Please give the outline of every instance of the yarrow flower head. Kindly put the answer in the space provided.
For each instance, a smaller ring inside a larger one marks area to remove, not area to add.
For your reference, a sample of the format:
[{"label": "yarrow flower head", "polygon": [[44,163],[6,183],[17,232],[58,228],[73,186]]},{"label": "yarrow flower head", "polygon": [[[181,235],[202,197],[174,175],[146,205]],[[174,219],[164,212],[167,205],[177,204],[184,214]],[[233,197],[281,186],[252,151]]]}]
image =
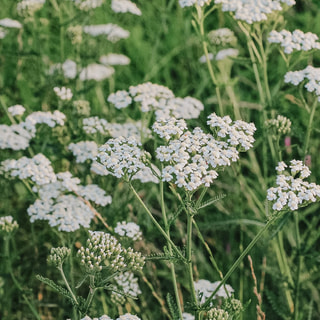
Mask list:
[{"label": "yarrow flower head", "polygon": [[200,101],[194,98],[190,97],[181,98],[175,97],[172,91],[166,87],[148,82],[137,86],[131,86],[128,91],[121,90],[112,94],[108,97],[108,101],[112,103],[119,109],[128,107],[133,102],[139,105],[142,112],[154,112],[157,119],[173,117],[178,118],[190,119],[197,118],[204,107]]},{"label": "yarrow flower head", "polygon": [[[199,303],[201,304],[205,303],[206,299],[210,297],[211,295],[217,288],[220,284],[220,281],[215,281],[217,282],[212,283],[209,281],[204,279],[200,279],[194,283],[195,290],[198,297]],[[224,298],[229,298],[234,291],[234,290],[230,285],[226,284],[222,286],[221,286],[214,296],[213,299]]]},{"label": "yarrow flower head", "polygon": [[113,319],[106,315],[102,315],[101,317],[97,318],[92,318],[88,316],[86,316],[80,320],[113,320]]},{"label": "yarrow flower head", "polygon": [[308,80],[306,84],[305,83],[305,88],[310,92],[315,92],[316,96],[318,97],[318,101],[320,101],[320,68],[316,68],[312,66],[308,65],[305,69],[297,71],[290,71],[285,74],[285,79],[283,80],[287,83],[290,83],[297,86],[298,85],[305,80]]},{"label": "yarrow flower head", "polygon": [[276,119],[274,119],[266,120],[266,126],[274,131],[275,131],[274,134],[279,135],[285,135],[291,132],[291,123],[290,119],[280,115],[278,115]]},{"label": "yarrow flower head", "polygon": [[107,140],[109,141],[99,148],[99,152],[97,157],[98,161],[102,164],[115,176],[119,178],[131,179],[137,172],[145,168],[147,162],[151,157],[149,153],[140,149],[141,144],[137,142],[135,138],[129,138],[119,137],[119,138]]},{"label": "yarrow flower head", "polygon": [[211,0],[179,0],[179,3],[182,8],[185,7],[193,6],[196,5],[201,6],[201,7],[205,5],[209,5],[211,2]]},{"label": "yarrow flower head", "polygon": [[56,248],[51,248],[50,254],[47,260],[48,260],[48,263],[58,268],[61,267],[66,258],[71,254],[71,249],[70,249],[66,247],[58,247]]},{"label": "yarrow flower head", "polygon": [[107,55],[101,56],[99,60],[99,62],[103,64],[104,65],[126,65],[130,64],[130,58],[127,57],[127,56],[120,54],[110,53]]},{"label": "yarrow flower head", "polygon": [[17,222],[14,220],[12,216],[3,216],[5,217],[0,217],[0,235],[1,233],[6,234],[10,234],[17,230],[19,226]]},{"label": "yarrow flower head", "polygon": [[103,0],[73,0],[75,5],[81,10],[84,11],[88,11],[92,9],[94,9],[101,6],[103,4]]},{"label": "yarrow flower head", "polygon": [[92,274],[102,271],[103,268],[107,268],[114,272],[121,271],[125,269],[133,270],[142,270],[144,263],[144,257],[139,253],[130,248],[127,249],[121,246],[117,239],[107,233],[95,231],[89,231],[89,239],[88,237],[86,248],[82,247],[79,250],[77,254],[81,264],[85,269],[87,273]]},{"label": "yarrow flower head", "polygon": [[253,134],[255,130],[255,126],[239,120],[230,126],[232,120],[228,117],[221,118],[212,113],[209,117],[208,124],[217,131],[218,140],[214,138],[211,134],[205,134],[199,127],[195,128],[192,132],[188,131],[184,120],[169,119],[167,120],[159,120],[152,126],[155,132],[168,141],[167,145],[156,148],[156,156],[161,162],[168,163],[162,170],[162,177],[163,181],[174,182],[178,187],[182,187],[190,191],[195,190],[203,185],[208,187],[218,176],[217,169],[223,166],[229,165],[239,159],[239,154],[236,145],[245,150],[251,148],[254,141]]},{"label": "yarrow flower head", "polygon": [[84,26],[83,29],[84,33],[86,33],[92,36],[98,36],[103,35],[107,36],[107,39],[112,42],[116,42],[120,40],[121,39],[125,39],[129,37],[130,33],[130,32],[126,30],[115,24],[113,24],[109,23],[109,24],[96,25],[92,25]]},{"label": "yarrow flower head", "polygon": [[97,144],[93,141],[81,141],[77,143],[71,143],[68,147],[68,148],[73,154],[76,158],[76,162],[79,163],[83,163],[87,160],[94,160],[98,153],[98,148]]},{"label": "yarrow flower head", "polygon": [[295,4],[295,0],[266,0],[262,1],[250,0],[215,0],[215,4],[222,4],[222,11],[229,11],[234,13],[234,18],[238,20],[242,20],[249,24],[251,24],[255,22],[259,22],[268,19],[267,15],[275,11],[281,11],[283,8],[283,4],[290,6]]},{"label": "yarrow flower head", "polygon": [[94,64],[90,64],[81,71],[79,75],[80,80],[84,81],[93,80],[98,81],[102,81],[106,79],[111,77],[113,75],[115,71],[113,67],[107,66],[100,64],[92,63]]},{"label": "yarrow flower head", "polygon": [[207,314],[207,319],[210,320],[228,320],[229,318],[229,313],[223,309],[213,308],[209,310]]},{"label": "yarrow flower head", "polygon": [[267,199],[273,203],[272,209],[276,211],[289,210],[293,211],[299,208],[320,200],[320,186],[303,180],[311,174],[311,173],[308,167],[299,160],[291,160],[289,166],[290,172],[286,171],[287,166],[284,162],[280,162],[276,168],[278,174],[276,180],[277,187],[272,187],[267,190]]},{"label": "yarrow flower head", "polygon": [[142,238],[142,233],[140,230],[140,226],[133,222],[127,222],[123,221],[121,222],[117,222],[117,226],[115,227],[114,232],[122,237],[126,237],[131,239],[135,241],[141,240]]},{"label": "yarrow flower head", "polygon": [[67,101],[71,100],[73,95],[71,89],[69,88],[64,87],[58,88],[60,87],[54,87],[54,89],[53,89],[57,96],[63,101]]},{"label": "yarrow flower head", "polygon": [[276,30],[272,30],[269,34],[268,41],[271,43],[279,43],[282,48],[284,48],[284,53],[290,54],[294,51],[302,51],[300,50],[307,51],[313,49],[320,49],[320,44],[318,41],[317,43],[318,37],[316,34],[310,32],[304,33],[300,30],[296,30],[292,32],[285,30],[278,32]]},{"label": "yarrow flower head", "polygon": [[237,41],[237,39],[233,31],[228,28],[221,28],[219,29],[213,30],[208,33],[208,39],[211,44],[217,46],[225,47],[227,45],[235,45]]},{"label": "yarrow flower head", "polygon": [[11,106],[8,108],[8,112],[13,116],[20,116],[24,114],[25,110],[25,108],[21,105],[13,105],[15,106]]},{"label": "yarrow flower head", "polygon": [[17,3],[17,11],[19,15],[24,16],[33,16],[36,11],[40,10],[43,6],[45,2],[45,0],[23,0]]},{"label": "yarrow flower head", "polygon": [[127,313],[125,314],[120,316],[115,320],[141,320],[138,316],[130,314],[131,313]]},{"label": "yarrow flower head", "polygon": [[215,59],[218,61],[226,59],[230,57],[237,57],[239,53],[239,49],[230,48],[221,50],[216,54]]},{"label": "yarrow flower head", "polygon": [[0,25],[1,27],[10,28],[20,29],[22,28],[22,24],[19,21],[11,19],[12,18],[5,18],[0,20]]},{"label": "yarrow flower head", "polygon": [[111,7],[112,10],[117,13],[124,13],[128,12],[139,16],[142,14],[141,11],[134,2],[132,2],[129,0],[112,0]]}]

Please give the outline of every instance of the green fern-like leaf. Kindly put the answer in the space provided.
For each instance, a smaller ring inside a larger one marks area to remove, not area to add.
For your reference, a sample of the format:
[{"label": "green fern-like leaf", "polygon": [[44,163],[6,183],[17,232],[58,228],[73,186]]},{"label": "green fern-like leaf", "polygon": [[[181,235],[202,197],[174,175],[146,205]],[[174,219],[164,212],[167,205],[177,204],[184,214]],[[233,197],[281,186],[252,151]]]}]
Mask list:
[{"label": "green fern-like leaf", "polygon": [[180,320],[179,311],[178,307],[175,300],[169,292],[166,297],[167,302],[172,318],[172,320]]},{"label": "green fern-like leaf", "polygon": [[198,205],[197,210],[199,210],[209,206],[218,201],[219,201],[225,197],[226,197],[226,194],[219,194],[219,195],[201,203]]}]

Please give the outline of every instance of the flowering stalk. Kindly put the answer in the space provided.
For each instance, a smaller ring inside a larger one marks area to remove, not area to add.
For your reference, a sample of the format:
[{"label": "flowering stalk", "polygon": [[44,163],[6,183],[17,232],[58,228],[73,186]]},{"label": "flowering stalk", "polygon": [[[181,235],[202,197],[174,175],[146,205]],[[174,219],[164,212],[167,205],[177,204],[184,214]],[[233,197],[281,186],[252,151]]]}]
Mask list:
[{"label": "flowering stalk", "polygon": [[316,98],[312,106],[312,108],[310,114],[309,121],[306,134],[304,145],[303,153],[303,157],[305,157],[308,151],[310,136],[312,128],[313,119],[314,119],[315,112],[318,102],[318,98]]}]

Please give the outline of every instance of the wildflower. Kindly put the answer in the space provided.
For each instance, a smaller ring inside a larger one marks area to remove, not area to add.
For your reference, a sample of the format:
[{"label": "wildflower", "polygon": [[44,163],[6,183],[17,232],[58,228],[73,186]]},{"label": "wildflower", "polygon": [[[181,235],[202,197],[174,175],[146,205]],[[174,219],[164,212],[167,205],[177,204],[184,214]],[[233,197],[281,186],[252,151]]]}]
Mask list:
[{"label": "wildflower", "polygon": [[[204,55],[203,55],[199,58],[199,62],[202,63],[207,63],[207,57]],[[213,53],[208,53],[208,57],[211,62],[214,58],[214,57]]]},{"label": "wildflower", "polygon": [[90,114],[90,105],[89,101],[83,100],[75,100],[77,101],[73,101],[73,105],[75,108],[77,113],[82,116],[89,116]]},{"label": "wildflower", "polygon": [[278,174],[276,180],[277,187],[272,187],[267,190],[267,199],[273,203],[273,210],[278,211],[289,209],[292,211],[297,209],[302,206],[306,206],[308,203],[319,201],[320,197],[320,186],[303,180],[311,174],[311,173],[308,167],[299,160],[291,160],[289,166],[290,172],[285,171],[287,166],[284,162],[280,162],[276,168]]},{"label": "wildflower", "polygon": [[17,222],[13,220],[13,217],[11,216],[3,216],[5,217],[0,217],[0,233],[4,233],[9,234],[13,233],[19,226]]},{"label": "wildflower", "polygon": [[269,34],[268,41],[271,43],[279,43],[283,47],[286,54],[291,54],[294,50],[299,51],[304,50],[302,51],[307,51],[313,49],[320,49],[320,43],[315,41],[319,40],[317,35],[310,32],[304,33],[300,30],[296,30],[292,32],[285,30],[278,32],[276,30],[272,30]]},{"label": "wildflower", "polygon": [[79,77],[81,81],[89,80],[102,81],[112,76],[115,70],[112,67],[94,63],[89,65],[81,71]]},{"label": "wildflower", "polygon": [[68,27],[67,32],[68,37],[71,39],[71,43],[74,45],[81,44],[82,42],[82,26],[80,25],[75,25],[77,26],[72,26]]},{"label": "wildflower", "polygon": [[[142,293],[139,287],[138,280],[134,275],[132,272],[124,272],[114,277],[114,279],[116,283],[116,287],[121,290],[121,291],[124,295],[128,295],[135,298],[139,296],[138,295]],[[119,293],[117,292],[112,292],[111,299],[114,303],[119,303],[124,304],[125,302],[125,297]]]},{"label": "wildflower", "polygon": [[114,230],[115,233],[123,237],[127,237],[133,240],[134,241],[141,240],[142,238],[142,233],[140,230],[140,226],[133,222],[127,222],[123,221],[120,223],[121,222],[117,222],[117,225]]},{"label": "wildflower", "polygon": [[179,3],[182,8],[185,7],[194,6],[192,5],[197,5],[201,6],[201,7],[205,5],[209,5],[211,1],[212,0],[179,0]]},{"label": "wildflower", "polygon": [[151,157],[149,153],[140,149],[141,144],[137,142],[135,138],[129,138],[119,137],[119,138],[107,140],[109,141],[99,148],[99,153],[97,157],[100,162],[115,176],[119,178],[130,178],[140,170],[146,167],[145,162],[146,164],[147,159]]},{"label": "wildflower", "polygon": [[13,116],[20,116],[24,114],[25,110],[25,108],[21,105],[13,105],[15,106],[11,106],[8,108],[8,112]]},{"label": "wildflower", "polygon": [[92,9],[94,9],[101,6],[103,4],[103,0],[73,0],[76,7],[78,7],[79,10],[84,11],[88,11]]},{"label": "wildflower", "polygon": [[24,150],[28,148],[30,143],[30,141],[35,135],[34,133],[24,128],[24,123],[19,123],[21,124],[14,124],[9,126],[7,125],[0,125],[0,149],[1,149]]},{"label": "wildflower", "polygon": [[73,95],[71,89],[69,88],[64,87],[58,88],[60,87],[54,87],[54,89],[53,89],[57,96],[63,101],[67,101],[71,100]]},{"label": "wildflower", "polygon": [[112,320],[109,316],[105,315],[100,316],[102,317],[96,318],[91,318],[88,316],[86,316],[80,320]]},{"label": "wildflower", "polygon": [[12,18],[5,18],[0,20],[0,26],[7,28],[13,28],[20,29],[22,28],[22,24],[19,21],[11,19]]},{"label": "wildflower", "polygon": [[68,59],[62,64],[60,63],[52,65],[50,69],[49,70],[49,74],[53,74],[54,72],[62,70],[63,73],[65,78],[70,79],[75,79],[75,78],[77,74],[77,66],[75,62],[72,60]]},{"label": "wildflower", "polygon": [[7,172],[12,177],[17,177],[22,180],[30,178],[35,184],[39,185],[43,185],[52,182],[56,182],[56,177],[52,168],[51,163],[43,154],[38,154],[32,158],[23,157],[17,160],[11,159],[4,160],[1,164],[1,172]]},{"label": "wildflower", "polygon": [[210,31],[208,34],[208,39],[210,43],[217,46],[221,46],[223,47],[227,45],[235,45],[237,41],[237,39],[235,36],[234,32],[228,28],[221,28],[219,29]]},{"label": "wildflower", "polygon": [[229,57],[234,57],[238,56],[239,52],[239,50],[231,48],[227,48],[229,49],[225,49],[221,50],[216,54],[215,59],[216,60],[218,61],[223,60]]},{"label": "wildflower", "polygon": [[99,60],[103,65],[126,65],[130,64],[130,60],[127,56],[120,54],[109,53],[108,55],[101,56]]},{"label": "wildflower", "polygon": [[96,25],[92,25],[84,26],[83,29],[84,33],[90,34],[90,35],[96,37],[94,36],[106,35],[108,40],[112,42],[116,42],[121,39],[125,39],[129,37],[130,33],[130,32],[124,29],[117,25],[109,23],[109,24]]},{"label": "wildflower", "polygon": [[276,119],[265,120],[267,121],[265,123],[267,127],[274,130],[276,134],[279,134],[284,135],[290,133],[291,129],[291,123],[290,119],[280,115],[278,115]]},{"label": "wildflower", "polygon": [[207,319],[210,320],[228,320],[229,318],[229,313],[223,309],[213,308],[209,310],[207,314]]},{"label": "wildflower", "polygon": [[76,158],[76,162],[79,163],[83,163],[87,160],[94,160],[97,155],[98,151],[98,147],[96,143],[93,141],[81,141],[77,143],[71,143],[68,147],[68,148],[73,154]]},{"label": "wildflower", "polygon": [[45,0],[23,0],[17,3],[17,11],[19,15],[24,16],[33,16],[36,11],[40,10],[43,6],[45,2]]},{"label": "wildflower", "polygon": [[131,313],[126,313],[126,314],[119,316],[120,317],[115,320],[141,320],[140,318],[135,315],[129,314]]},{"label": "wildflower", "polygon": [[[195,283],[194,281],[194,285],[196,293],[199,298],[199,303],[201,304],[205,303],[206,299],[210,297],[211,295],[216,289],[220,284],[220,281],[215,281],[217,282],[211,283],[210,281],[203,279],[196,281]],[[234,291],[234,290],[230,285],[226,284],[222,286],[221,286],[215,295],[214,295],[213,299],[224,298],[226,298],[231,295]]]},{"label": "wildflower", "polygon": [[93,116],[95,117],[84,118],[83,121],[83,127],[84,131],[88,134],[94,134],[98,132],[102,134],[106,134],[107,131],[108,133],[108,124],[107,120],[98,118],[97,116]]},{"label": "wildflower", "polygon": [[58,247],[56,248],[51,248],[50,254],[48,258],[48,263],[51,264],[56,267],[61,267],[66,258],[71,254],[71,249],[70,249],[66,247]]},{"label": "wildflower", "polygon": [[283,80],[287,83],[290,83],[294,85],[298,85],[299,84],[305,80],[309,81],[305,84],[305,88],[310,92],[315,92],[316,96],[318,97],[318,101],[320,101],[320,68],[313,68],[315,67],[309,65],[305,69],[297,71],[290,71],[285,74],[285,80]]},{"label": "wildflower", "polygon": [[136,270],[141,270],[144,264],[144,259],[139,252],[135,252],[130,248],[126,249],[111,235],[103,232],[95,231],[89,231],[89,237],[86,248],[82,247],[79,249],[77,254],[81,264],[89,274],[100,272],[105,267],[109,268],[113,272],[121,271],[125,269]]},{"label": "wildflower", "polygon": [[267,15],[275,11],[282,11],[282,4],[286,4],[286,5],[290,6],[295,4],[295,0],[267,0],[263,1],[249,0],[215,0],[215,4],[222,4],[222,11],[227,11],[234,12],[234,18],[238,20],[242,20],[249,24],[251,24],[255,22],[259,22],[267,19]]},{"label": "wildflower", "polygon": [[137,6],[136,4],[128,0],[112,0],[111,7],[111,9],[115,12],[120,13],[118,12],[124,13],[128,12],[137,15],[141,16],[141,11]]}]

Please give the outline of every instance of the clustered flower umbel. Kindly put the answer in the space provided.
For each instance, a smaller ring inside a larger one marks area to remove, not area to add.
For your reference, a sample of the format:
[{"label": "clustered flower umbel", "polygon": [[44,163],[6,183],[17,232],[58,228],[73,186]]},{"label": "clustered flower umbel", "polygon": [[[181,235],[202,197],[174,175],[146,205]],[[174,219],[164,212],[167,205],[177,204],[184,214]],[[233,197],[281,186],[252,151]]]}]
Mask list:
[{"label": "clustered flower umbel", "polygon": [[219,29],[213,30],[208,33],[208,38],[209,42],[213,45],[225,47],[226,45],[235,44],[237,41],[237,39],[233,31],[228,28],[221,28]]},{"label": "clustered flower umbel", "polygon": [[15,231],[19,227],[18,223],[14,220],[12,216],[3,216],[5,217],[0,217],[0,233],[5,233],[9,234]]},{"label": "clustered flower umbel", "polygon": [[51,248],[49,257],[48,258],[48,263],[58,268],[61,267],[65,260],[71,253],[71,249],[70,249],[66,247],[59,247],[55,248]]},{"label": "clustered flower umbel", "polygon": [[308,167],[299,160],[291,160],[289,166],[290,172],[286,171],[287,166],[284,162],[280,162],[276,168],[277,174],[276,183],[277,187],[272,187],[267,190],[267,199],[273,203],[272,210],[279,211],[289,209],[292,211],[296,210],[300,207],[320,200],[320,186],[303,180],[311,174],[311,173]]},{"label": "clustered flower umbel", "polygon": [[134,277],[134,273],[127,271],[115,276],[114,279],[116,283],[116,287],[120,290],[122,294],[113,291],[111,297],[112,302],[116,304],[124,304],[126,300],[126,299],[124,295],[128,295],[135,298],[140,294],[142,293],[139,286],[138,282],[138,278]]},{"label": "clustered flower umbel", "polygon": [[197,5],[201,7],[205,5],[207,5],[211,3],[211,0],[179,0],[179,3],[182,8],[185,7],[194,6],[192,5]]},{"label": "clustered flower umbel", "polygon": [[73,0],[75,5],[81,10],[84,11],[88,11],[92,9],[94,9],[101,6],[103,4],[103,0]]},{"label": "clustered flower umbel", "polygon": [[[4,124],[0,125],[0,149],[24,150],[29,147],[30,140],[36,136],[36,124],[45,124],[52,128],[58,125],[64,125],[65,115],[57,110],[53,112],[44,112],[38,111],[32,113],[26,117],[25,121],[15,124],[9,126]],[[13,109],[12,111],[18,111]],[[19,108],[21,111],[23,109]]]},{"label": "clustered flower umbel", "polygon": [[249,24],[260,21],[267,20],[267,15],[275,11],[281,11],[283,8],[283,4],[290,6],[295,5],[295,0],[266,0],[262,1],[250,0],[215,0],[215,4],[222,4],[222,11],[229,11],[234,13],[234,18],[238,20],[242,20]]},{"label": "clustered flower umbel", "polygon": [[203,104],[197,99],[190,97],[181,98],[175,97],[172,91],[166,87],[148,82],[135,86],[130,86],[129,91],[121,90],[113,93],[108,97],[108,101],[113,104],[114,104],[117,109],[127,108],[133,101],[140,106],[140,110],[143,112],[155,112],[156,119],[168,118],[172,116],[176,118],[193,119],[198,117],[200,113],[204,108]]},{"label": "clustered flower umbel", "polygon": [[[201,279],[195,282],[194,283],[194,287],[200,304],[204,304],[205,302],[211,295],[216,289],[220,284],[220,281],[215,281],[217,282],[211,283],[209,280]],[[222,286],[221,286],[217,292],[214,296],[213,299],[224,298],[229,298],[234,291],[234,290],[230,285],[226,284]]]},{"label": "clustered flower umbel", "polygon": [[297,71],[290,71],[285,74],[285,79],[283,80],[287,83],[290,83],[297,86],[298,85],[305,80],[308,80],[306,84],[305,83],[305,88],[310,92],[315,92],[316,96],[318,97],[318,101],[320,101],[320,68],[316,68],[310,65],[305,68],[305,69]]},{"label": "clustered flower umbel", "polygon": [[25,108],[21,105],[13,105],[8,108],[8,112],[13,116],[22,116],[24,114],[25,110]]},{"label": "clustered flower umbel", "polygon": [[[239,53],[239,51],[238,49],[230,48],[226,48],[228,49],[223,49],[217,52],[217,53],[215,56],[211,53],[208,54],[209,59],[210,61],[214,59],[217,61],[221,61],[226,59],[230,57],[237,57]],[[205,55],[203,55],[199,58],[199,62],[202,63],[206,63],[207,61],[207,59]]]},{"label": "clustered flower umbel", "polygon": [[57,226],[60,231],[72,232],[78,229],[82,226],[88,228],[94,215],[91,209],[79,196],[98,205],[106,206],[112,202],[111,196],[105,194],[104,190],[93,184],[82,186],[80,185],[80,179],[72,177],[71,172],[61,172],[56,175],[56,182],[46,184],[34,189],[34,191],[39,193],[39,198],[27,210],[31,222],[38,220],[47,220],[52,228]]},{"label": "clustered flower umbel", "polygon": [[[130,314],[131,313],[127,313],[123,315],[121,315],[115,320],[141,320],[138,316]],[[80,320],[113,320],[113,319],[106,315],[104,315],[98,318],[92,318],[88,316],[86,316]]]},{"label": "clustered flower umbel", "polygon": [[276,119],[272,119],[266,120],[266,122],[265,123],[268,128],[273,129],[276,131],[276,134],[286,135],[286,134],[290,133],[291,129],[291,120],[281,115],[278,115]]},{"label": "clustered flower umbel", "polygon": [[87,273],[92,274],[98,273],[104,268],[111,269],[112,272],[121,272],[126,270],[137,271],[141,271],[144,264],[144,257],[138,252],[134,252],[132,248],[127,249],[121,246],[117,239],[106,233],[98,231],[89,231],[89,237],[87,241],[86,247],[81,247],[77,254],[80,260],[80,264],[84,267]]},{"label": "clustered flower umbel", "polygon": [[109,23],[110,24],[92,25],[88,25],[83,27],[83,32],[90,35],[95,37],[103,35],[106,36],[107,40],[108,40],[114,43],[120,40],[121,39],[125,39],[129,37],[130,33],[130,32],[126,30],[115,24]]},{"label": "clustered flower umbel", "polygon": [[99,162],[103,165],[115,176],[119,178],[131,179],[137,172],[145,168],[146,168],[146,163],[152,156],[147,152],[140,149],[141,144],[137,142],[134,137],[130,138],[119,137],[115,139],[110,139],[103,145],[99,148],[99,152],[97,158]]},{"label": "clustered flower umbel", "polygon": [[129,222],[123,221],[121,222],[117,222],[117,225],[114,230],[115,233],[123,237],[127,237],[135,241],[141,240],[142,238],[142,233],[140,230],[140,226],[133,222]]},{"label": "clustered flower umbel", "polygon": [[185,121],[172,118],[167,120],[159,120],[154,123],[153,128],[154,132],[167,141],[167,145],[160,146],[156,150],[156,156],[161,162],[168,163],[162,170],[162,177],[163,181],[173,182],[179,187],[183,187],[190,191],[195,190],[202,185],[208,187],[218,176],[217,170],[223,166],[229,166],[239,158],[239,152],[236,147],[246,150],[250,149],[254,141],[253,134],[256,129],[254,124],[238,120],[233,123],[230,117],[226,116],[222,118],[213,113],[208,118],[207,124],[216,131],[217,139],[215,139],[213,135],[204,133],[198,126],[192,132],[188,130]]},{"label": "clustered flower umbel", "polygon": [[70,88],[63,87],[59,88],[60,87],[54,87],[54,89],[53,89],[57,96],[63,101],[67,101],[71,100],[73,96],[72,92]]},{"label": "clustered flower umbel", "polygon": [[98,148],[97,144],[93,141],[81,141],[77,143],[73,143],[69,144],[68,148],[73,154],[76,158],[76,162],[79,163],[83,163],[87,161],[85,160],[94,160],[98,153]]},{"label": "clustered flower umbel", "polygon": [[34,13],[42,8],[45,3],[45,0],[23,0],[17,3],[17,11],[19,15],[24,16],[30,16],[34,15]]},{"label": "clustered flower umbel", "polygon": [[274,30],[269,33],[268,40],[271,43],[279,43],[284,49],[284,53],[291,54],[294,50],[299,51],[304,50],[302,51],[307,51],[313,49],[320,49],[320,44],[318,41],[317,43],[318,37],[316,34],[309,32],[305,33],[300,30],[296,30],[292,32],[285,30],[279,31]]},{"label": "clustered flower umbel", "polygon": [[128,12],[139,16],[141,15],[141,11],[134,2],[132,2],[128,0],[112,0],[111,4],[111,8],[114,12],[119,13],[124,13]]}]

